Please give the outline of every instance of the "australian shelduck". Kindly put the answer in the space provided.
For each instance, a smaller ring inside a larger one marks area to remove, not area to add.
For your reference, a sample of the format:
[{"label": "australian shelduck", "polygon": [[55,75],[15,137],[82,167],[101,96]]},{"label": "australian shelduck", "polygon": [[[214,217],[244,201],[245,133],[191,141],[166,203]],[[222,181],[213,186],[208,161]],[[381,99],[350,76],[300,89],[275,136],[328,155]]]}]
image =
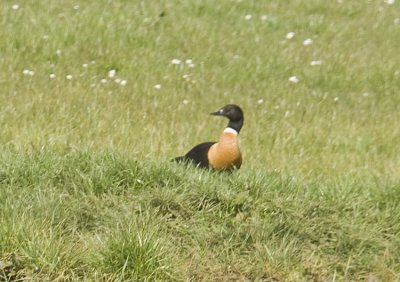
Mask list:
[{"label": "australian shelduck", "polygon": [[173,159],[178,162],[190,162],[199,167],[213,169],[217,171],[233,171],[231,170],[239,169],[242,163],[242,158],[238,142],[238,135],[243,125],[244,117],[242,109],[238,106],[234,104],[229,104],[214,112],[211,115],[228,117],[229,123],[221,135],[218,142],[206,142],[199,144],[191,149],[186,155]]}]

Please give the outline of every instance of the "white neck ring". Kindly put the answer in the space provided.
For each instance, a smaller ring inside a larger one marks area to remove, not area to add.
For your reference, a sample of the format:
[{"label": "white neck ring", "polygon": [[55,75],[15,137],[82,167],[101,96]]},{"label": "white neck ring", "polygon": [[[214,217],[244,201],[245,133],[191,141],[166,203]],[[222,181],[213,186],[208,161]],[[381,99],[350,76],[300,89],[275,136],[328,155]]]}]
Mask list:
[{"label": "white neck ring", "polygon": [[239,133],[234,129],[229,127],[228,127],[224,129],[224,133],[232,133],[236,135]]}]

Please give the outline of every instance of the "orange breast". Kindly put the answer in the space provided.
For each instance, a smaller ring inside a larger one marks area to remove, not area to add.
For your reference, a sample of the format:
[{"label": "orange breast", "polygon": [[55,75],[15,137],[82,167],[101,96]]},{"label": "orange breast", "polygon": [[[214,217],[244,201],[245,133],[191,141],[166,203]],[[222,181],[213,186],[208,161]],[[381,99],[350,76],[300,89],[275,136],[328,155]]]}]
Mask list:
[{"label": "orange breast", "polygon": [[220,136],[219,142],[210,147],[210,149],[208,153],[208,157],[209,163],[214,169],[219,170],[226,170],[239,169],[242,161],[241,154],[238,144],[237,134],[230,132],[225,132]]}]

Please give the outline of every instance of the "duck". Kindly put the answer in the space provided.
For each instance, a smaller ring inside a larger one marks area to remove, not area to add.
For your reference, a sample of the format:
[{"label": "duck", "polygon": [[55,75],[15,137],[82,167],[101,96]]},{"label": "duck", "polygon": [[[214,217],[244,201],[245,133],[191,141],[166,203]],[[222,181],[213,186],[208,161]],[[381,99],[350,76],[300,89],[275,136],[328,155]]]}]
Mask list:
[{"label": "duck", "polygon": [[210,115],[217,116],[227,117],[229,121],[219,138],[218,142],[204,142],[195,146],[183,156],[178,157],[173,160],[179,163],[191,163],[200,168],[209,168],[216,171],[228,171],[228,172],[240,169],[242,162],[242,155],[239,146],[238,137],[239,133],[243,126],[244,120],[244,115],[242,110],[237,104],[227,104],[215,112]]}]

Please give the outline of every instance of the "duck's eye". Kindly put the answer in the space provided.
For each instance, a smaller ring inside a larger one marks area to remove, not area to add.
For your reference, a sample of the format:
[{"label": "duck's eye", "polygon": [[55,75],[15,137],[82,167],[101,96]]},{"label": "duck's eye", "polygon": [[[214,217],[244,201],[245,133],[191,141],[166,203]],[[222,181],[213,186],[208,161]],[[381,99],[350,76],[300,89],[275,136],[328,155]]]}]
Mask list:
[{"label": "duck's eye", "polygon": [[221,114],[225,111],[222,109],[220,109],[219,112]]}]

